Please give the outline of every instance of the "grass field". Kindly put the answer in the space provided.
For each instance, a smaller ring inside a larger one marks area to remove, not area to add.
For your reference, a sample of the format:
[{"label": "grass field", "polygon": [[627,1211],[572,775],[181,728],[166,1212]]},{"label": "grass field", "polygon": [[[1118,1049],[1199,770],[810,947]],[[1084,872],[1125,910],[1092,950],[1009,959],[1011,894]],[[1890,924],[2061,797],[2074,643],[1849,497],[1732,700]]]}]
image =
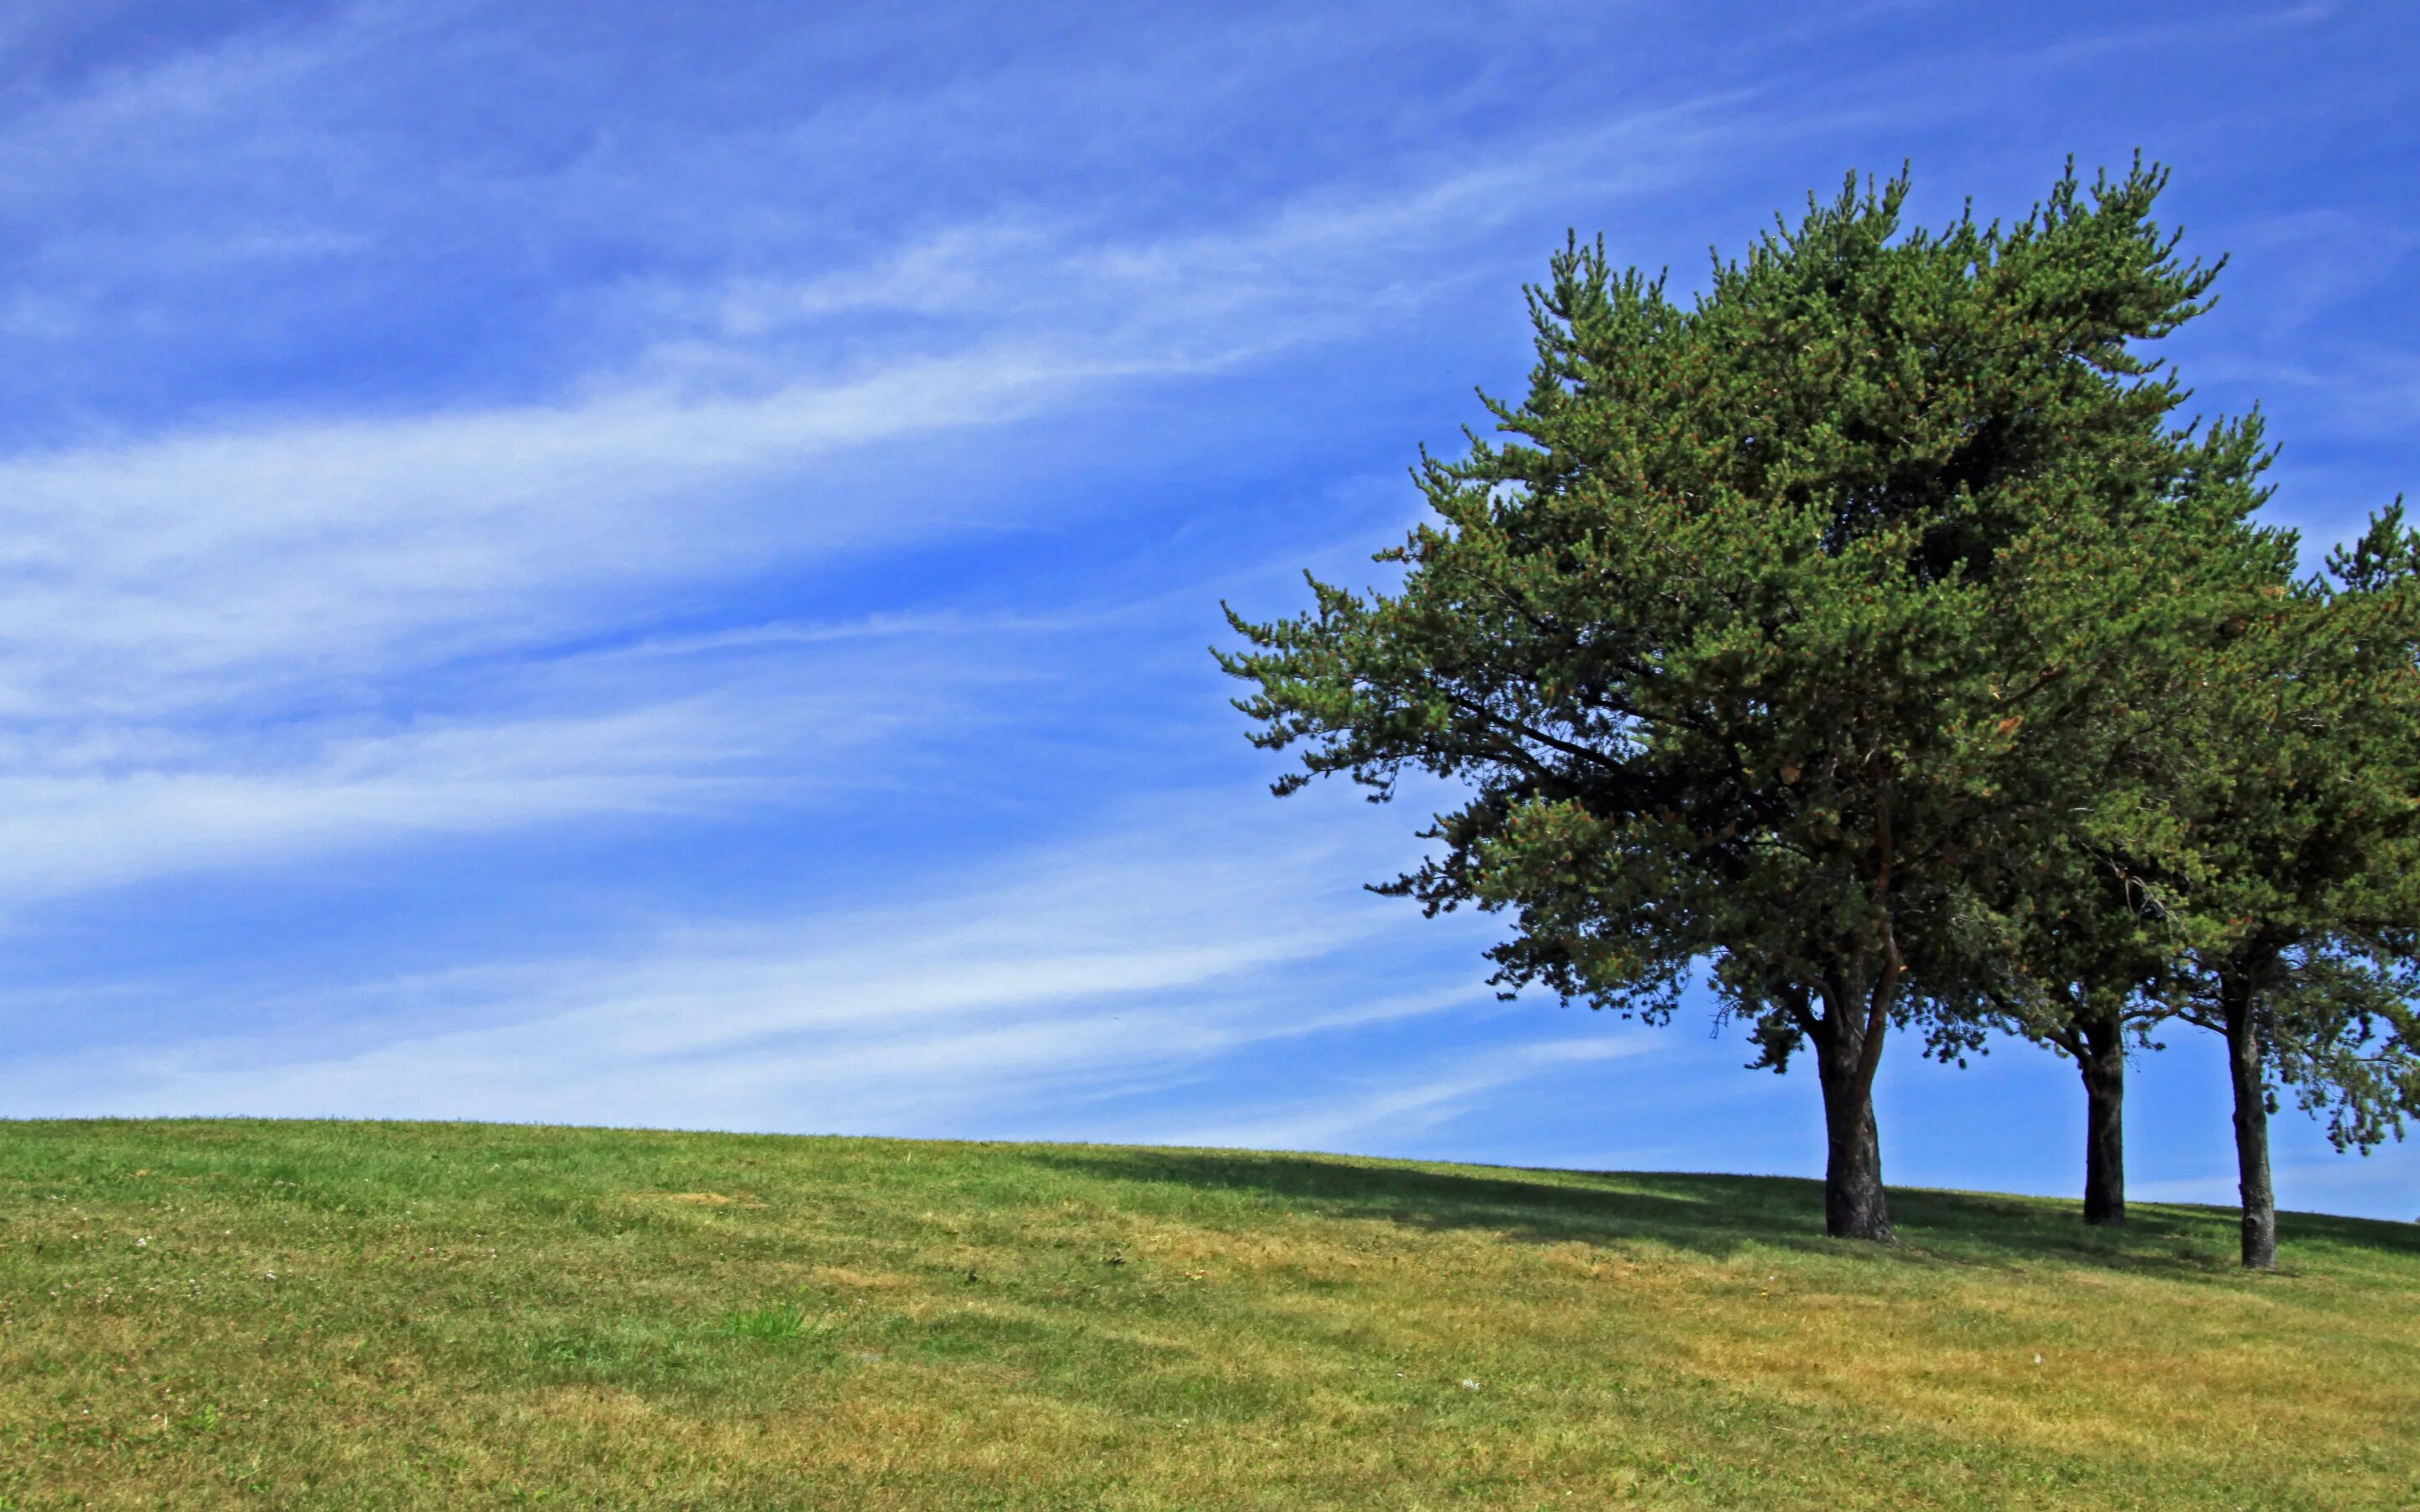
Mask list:
[{"label": "grass field", "polygon": [[1897,1192],[1898,1249],[1825,1242],[1812,1184],[1721,1177],[1606,1176],[1232,1152],[646,1134],[504,1126],[113,1121],[0,1124],[0,1507],[1985,1507],[2339,1509],[2420,1506],[2420,1227],[2288,1215],[2279,1273],[2240,1273],[2230,1213],[2149,1207],[2119,1241],[2086,1232],[2058,1202]]}]

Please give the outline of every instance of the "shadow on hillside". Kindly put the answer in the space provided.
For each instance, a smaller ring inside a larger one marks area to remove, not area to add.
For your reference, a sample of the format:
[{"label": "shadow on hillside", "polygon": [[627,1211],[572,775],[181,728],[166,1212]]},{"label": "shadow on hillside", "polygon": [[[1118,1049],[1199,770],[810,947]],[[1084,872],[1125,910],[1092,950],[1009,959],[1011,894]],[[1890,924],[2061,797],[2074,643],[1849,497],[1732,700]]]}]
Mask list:
[{"label": "shadow on hillside", "polygon": [[[1032,1160],[1111,1180],[1261,1195],[1342,1216],[1374,1218],[1435,1231],[1481,1227],[1523,1242],[1544,1243],[1653,1242],[1720,1258],[1752,1243],[1884,1262],[1990,1267],[2049,1259],[2125,1270],[2203,1275],[2234,1274],[2235,1215],[2226,1210],[2137,1205],[2121,1234],[2087,1228],[2071,1210],[2051,1200],[1897,1188],[1888,1196],[1902,1243],[1893,1247],[1843,1242],[1823,1237],[1822,1183],[1802,1179],[1699,1175],[1529,1171],[1515,1167],[1450,1170],[1280,1153],[1106,1149],[1034,1152]],[[2299,1213],[2280,1220],[2289,1271],[2297,1240],[2420,1256],[2420,1227]]]}]

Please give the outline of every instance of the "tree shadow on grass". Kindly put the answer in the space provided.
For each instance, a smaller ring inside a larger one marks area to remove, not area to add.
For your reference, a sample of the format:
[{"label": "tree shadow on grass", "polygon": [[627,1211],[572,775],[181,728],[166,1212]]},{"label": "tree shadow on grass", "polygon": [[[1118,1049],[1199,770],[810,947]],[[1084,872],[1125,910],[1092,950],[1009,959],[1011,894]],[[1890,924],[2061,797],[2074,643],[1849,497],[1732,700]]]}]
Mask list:
[{"label": "tree shadow on grass", "polygon": [[[1826,1239],[1821,1182],[1789,1178],[1457,1167],[1254,1151],[1096,1149],[1033,1151],[1027,1158],[1073,1172],[1144,1185],[1256,1196],[1335,1216],[1380,1220],[1434,1231],[1482,1228],[1524,1242],[1613,1244],[1652,1242],[1721,1258],[1756,1244],[1877,1263],[1993,1267],[2055,1261],[2134,1272],[2215,1278],[2242,1273],[2235,1262],[2236,1217],[2231,1210],[2138,1204],[2117,1234],[2087,1227],[2072,1209],[2055,1200],[1905,1188],[1888,1195],[1900,1244],[1886,1246]],[[2297,1241],[2420,1257],[2420,1227],[2298,1213],[2280,1215],[2288,1273]]]}]

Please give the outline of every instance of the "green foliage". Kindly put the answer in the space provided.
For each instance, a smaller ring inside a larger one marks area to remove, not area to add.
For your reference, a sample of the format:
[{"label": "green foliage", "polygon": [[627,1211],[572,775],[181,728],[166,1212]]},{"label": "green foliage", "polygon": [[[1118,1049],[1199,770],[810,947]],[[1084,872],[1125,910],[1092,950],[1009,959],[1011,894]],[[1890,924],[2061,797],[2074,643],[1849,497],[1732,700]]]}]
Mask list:
[{"label": "green foliage", "polygon": [[2255,1035],[2265,1074],[2322,1119],[2338,1148],[2370,1149],[2420,1111],[2420,1021],[2412,1005],[2420,972],[2420,533],[2405,526],[2399,503],[2377,516],[2361,538],[2331,554],[2325,574],[2277,595],[2211,656],[2213,696],[2182,729],[2174,801],[2187,826],[2166,856],[2194,922],[2195,949],[2176,989],[2181,1012],[2196,1023],[2227,1031],[2229,995],[2241,995],[2236,1028]]},{"label": "green foliage", "polygon": [[1240,702],[1264,748],[1301,749],[1280,792],[1340,772],[1388,797],[1406,770],[1459,780],[1468,796],[1427,830],[1438,851],[1389,887],[1438,911],[1466,904],[1512,913],[1517,927],[1493,952],[1498,980],[1660,1020],[1700,962],[1776,1068],[1811,1038],[1826,1085],[1861,1107],[1886,1025],[1923,1018],[1952,1049],[2012,952],[2012,909],[2057,857],[2169,844],[2173,818],[2127,755],[2164,716],[2157,692],[2189,674],[2185,658],[2290,561],[2291,540],[2248,527],[2263,451],[2257,423],[2175,430],[2182,390],[2138,349],[2199,314],[2215,270],[2183,259],[2149,214],[2164,175],[2143,166],[2086,187],[2071,173],[2023,221],[1903,229],[1906,179],[1844,192],[1714,269],[1709,292],[1684,307],[1638,271],[1616,273],[1600,245],[1570,244],[1530,297],[1539,362],[1520,405],[1488,401],[1505,442],[1474,438],[1463,460],[1425,459],[1417,475],[1438,519],[1379,558],[1405,568],[1397,590],[1364,594],[1315,580],[1310,613],[1266,624],[1229,615],[1251,647],[1220,661],[1256,689]]}]

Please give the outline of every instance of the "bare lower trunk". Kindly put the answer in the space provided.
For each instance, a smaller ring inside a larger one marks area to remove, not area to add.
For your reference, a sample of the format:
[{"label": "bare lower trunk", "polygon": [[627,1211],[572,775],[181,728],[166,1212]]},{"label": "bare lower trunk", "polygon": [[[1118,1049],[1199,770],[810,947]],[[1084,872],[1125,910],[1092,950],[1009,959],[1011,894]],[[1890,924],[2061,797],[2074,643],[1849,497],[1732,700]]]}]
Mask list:
[{"label": "bare lower trunk", "polygon": [[2273,1269],[2276,1248],[2274,1198],[2270,1168],[2267,1095],[2257,1026],[2255,1016],[2252,973],[2222,978],[2220,995],[2228,1056],[2242,1206],[2242,1263],[2249,1269]]},{"label": "bare lower trunk", "polygon": [[1833,1237],[1893,1242],[1882,1178],[1877,1129],[1871,1103],[1872,1069],[1863,1032],[1836,1009],[1817,1047],[1827,1134],[1825,1186],[1826,1232]]},{"label": "bare lower trunk", "polygon": [[2080,1053],[2076,1057],[2086,1094],[2086,1165],[2084,1202],[2084,1221],[2092,1226],[2119,1227],[2125,1222],[2125,1182],[2123,1139],[2123,1106],[2125,1085],[2125,1060],[2121,1024],[2115,1018],[2079,1017],[2076,1022]]}]

